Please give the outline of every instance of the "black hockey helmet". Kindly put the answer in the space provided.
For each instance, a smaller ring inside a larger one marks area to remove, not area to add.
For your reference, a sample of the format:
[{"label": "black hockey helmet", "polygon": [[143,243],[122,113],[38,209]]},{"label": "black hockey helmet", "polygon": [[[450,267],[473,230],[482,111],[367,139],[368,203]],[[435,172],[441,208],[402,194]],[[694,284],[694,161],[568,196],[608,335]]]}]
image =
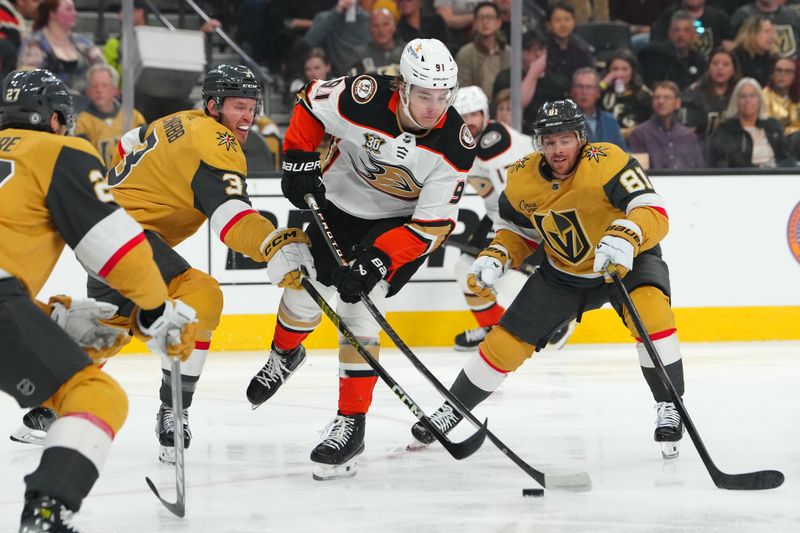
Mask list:
[{"label": "black hockey helmet", "polygon": [[214,68],[207,73],[202,88],[202,96],[203,102],[207,106],[209,100],[214,99],[217,106],[221,106],[225,97],[254,98],[260,108],[262,92],[260,83],[251,70],[243,65],[235,65],[223,64]]},{"label": "black hockey helmet", "polygon": [[544,135],[575,131],[581,145],[586,144],[588,137],[588,131],[585,118],[580,110],[573,100],[569,99],[548,101],[538,111],[533,124],[533,138],[536,149],[541,150],[541,140]]},{"label": "black hockey helmet", "polygon": [[72,97],[66,85],[48,70],[42,69],[17,70],[8,74],[3,82],[0,97],[0,129],[12,127],[50,132],[50,118],[53,112],[57,113],[60,122],[67,127],[68,131],[72,131],[76,121]]}]

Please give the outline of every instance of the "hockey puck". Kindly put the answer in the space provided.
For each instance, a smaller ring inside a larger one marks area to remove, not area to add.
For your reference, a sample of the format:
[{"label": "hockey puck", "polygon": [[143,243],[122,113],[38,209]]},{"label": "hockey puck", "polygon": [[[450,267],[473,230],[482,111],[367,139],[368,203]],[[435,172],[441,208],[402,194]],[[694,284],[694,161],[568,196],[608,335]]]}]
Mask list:
[{"label": "hockey puck", "polygon": [[544,489],[530,488],[528,489],[522,489],[522,494],[523,496],[532,497],[540,497],[544,496]]}]

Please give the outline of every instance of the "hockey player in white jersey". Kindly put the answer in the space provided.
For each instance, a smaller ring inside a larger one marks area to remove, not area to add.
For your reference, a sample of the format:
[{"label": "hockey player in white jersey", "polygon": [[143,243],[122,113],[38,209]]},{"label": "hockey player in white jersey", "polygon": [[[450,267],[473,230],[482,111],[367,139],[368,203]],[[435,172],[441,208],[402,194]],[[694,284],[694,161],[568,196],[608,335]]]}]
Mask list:
[{"label": "hockey player in white jersey", "polygon": [[[384,313],[386,298],[396,294],[431,253],[450,235],[456,225],[458,206],[475,153],[475,142],[463,120],[451,106],[457,94],[457,65],[445,46],[436,39],[416,39],[407,44],[401,57],[399,77],[368,75],[314,81],[301,90],[284,141],[282,193],[298,208],[307,208],[304,197],[313,193],[350,266],[340,267],[314,224],[307,229],[317,274],[315,284],[327,299],[339,291],[338,313],[363,344],[377,358],[379,349],[379,327],[358,298],[363,290]],[[338,413],[311,455],[314,479],[330,479],[355,475],[358,457],[364,450],[365,421],[377,375],[347,342],[340,338]],[[268,400],[302,363],[306,356],[302,341],[321,323],[321,310],[305,291],[286,289],[282,295],[269,360],[251,381],[246,395],[254,407]],[[323,165],[316,150],[326,133],[334,138]]]},{"label": "hockey player in white jersey", "polygon": [[[485,200],[486,216],[469,238],[469,245],[479,251],[486,247],[491,240],[489,229],[498,219],[498,200],[505,187],[509,167],[516,161],[534,151],[532,138],[499,121],[490,120],[488,98],[480,87],[476,86],[460,87],[454,106],[466,123],[477,144],[476,158],[468,176],[468,183]],[[496,297],[486,298],[477,295],[467,287],[467,277],[475,257],[464,252],[456,265],[455,273],[458,284],[472,313],[478,324],[477,328],[466,330],[456,336],[454,349],[461,351],[474,351],[493,325],[497,324],[504,311]],[[516,294],[525,282],[524,274],[511,272],[496,285],[497,292]],[[557,349],[562,347],[574,328],[574,322],[556,331],[549,344]]]}]

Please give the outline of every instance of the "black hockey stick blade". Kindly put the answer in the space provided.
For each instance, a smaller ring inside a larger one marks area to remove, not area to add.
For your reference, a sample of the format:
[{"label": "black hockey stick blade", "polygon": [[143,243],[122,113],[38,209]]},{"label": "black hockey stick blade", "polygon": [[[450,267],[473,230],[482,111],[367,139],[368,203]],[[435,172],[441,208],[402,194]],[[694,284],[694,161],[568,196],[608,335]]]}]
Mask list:
[{"label": "black hockey stick blade", "polygon": [[423,424],[455,459],[461,460],[475,453],[482,445],[487,435],[488,418],[483,422],[477,432],[476,432],[468,438],[461,442],[457,443],[452,442],[443,434],[436,429],[427,417],[419,419]]},{"label": "black hockey stick blade", "polygon": [[146,482],[154,494],[169,511],[182,519],[185,515],[185,501],[179,493],[176,503],[169,502],[160,496],[159,492],[149,477],[146,477]]},{"label": "black hockey stick blade", "polygon": [[720,471],[716,472],[712,477],[717,487],[730,490],[765,490],[777,488],[783,484],[785,478],[782,472],[775,470],[765,470],[761,471],[738,474],[727,474]]},{"label": "black hockey stick blade", "polygon": [[733,490],[765,490],[775,488],[781,485],[785,479],[783,473],[775,470],[769,470],[739,474],[730,474],[722,472],[713,461],[702,439],[681,398],[670,379],[658,353],[629,294],[620,277],[615,265],[608,265],[607,272],[610,276],[623,306],[627,311],[661,380],[668,392],[700,457],[713,481],[718,488]]}]

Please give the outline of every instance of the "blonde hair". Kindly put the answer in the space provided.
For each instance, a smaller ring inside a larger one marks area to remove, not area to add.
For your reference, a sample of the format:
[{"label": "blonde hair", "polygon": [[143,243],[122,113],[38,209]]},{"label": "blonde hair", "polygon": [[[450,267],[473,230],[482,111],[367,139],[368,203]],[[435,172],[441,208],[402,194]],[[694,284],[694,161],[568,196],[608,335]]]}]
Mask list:
[{"label": "blonde hair", "polygon": [[[748,18],[744,21],[737,34],[735,40],[735,47],[744,49],[750,56],[760,55],[762,51],[758,49],[756,43],[757,37],[763,23],[768,22],[774,26],[773,22],[765,16],[756,15]],[[774,54],[777,52],[777,39],[773,39],[772,45],[769,53]]]},{"label": "blonde hair", "polygon": [[755,78],[745,77],[740,80],[735,86],[733,90],[727,107],[723,114],[723,118],[727,119],[732,118],[739,118],[738,101],[739,94],[745,85],[750,85],[755,89],[759,100],[759,106],[758,119],[763,119],[767,118],[766,111],[766,105],[761,85]]}]

